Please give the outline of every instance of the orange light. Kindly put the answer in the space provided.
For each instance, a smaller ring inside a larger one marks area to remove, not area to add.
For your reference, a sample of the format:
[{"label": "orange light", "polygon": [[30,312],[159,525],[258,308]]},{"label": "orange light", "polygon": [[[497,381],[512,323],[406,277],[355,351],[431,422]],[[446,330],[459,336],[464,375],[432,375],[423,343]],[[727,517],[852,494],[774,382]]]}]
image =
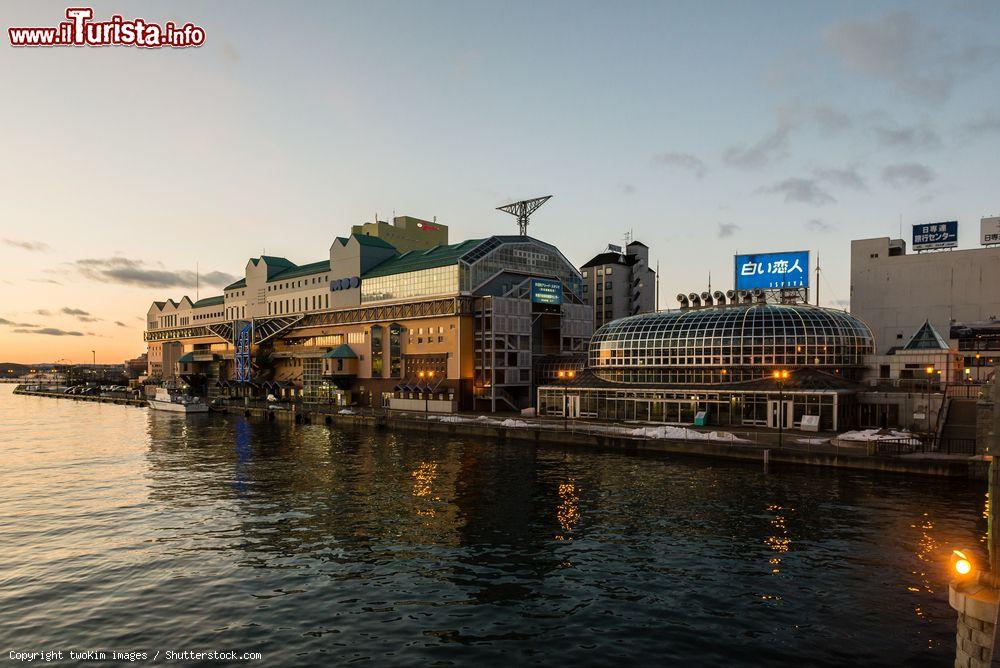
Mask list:
[{"label": "orange light", "polygon": [[567,372],[567,376],[568,378],[572,378],[575,377],[575,371],[571,370]]},{"label": "orange light", "polygon": [[973,568],[971,560],[960,550],[954,550],[952,558],[953,568],[959,576],[967,576],[972,572]]},{"label": "orange light", "polygon": [[561,370],[560,369],[557,373],[557,377],[560,378],[564,378],[565,376],[565,372]]},{"label": "orange light", "polygon": [[424,371],[420,371],[419,373],[418,371],[418,377],[423,378],[425,377],[425,373]]},{"label": "orange light", "polygon": [[934,367],[932,366],[928,366],[925,370],[928,375],[933,374],[934,372]]},{"label": "orange light", "polygon": [[429,378],[433,378],[435,374],[434,371],[429,371],[428,370],[427,375]]},{"label": "orange light", "polygon": [[970,368],[966,368],[964,371],[965,374],[971,374],[971,370]]}]

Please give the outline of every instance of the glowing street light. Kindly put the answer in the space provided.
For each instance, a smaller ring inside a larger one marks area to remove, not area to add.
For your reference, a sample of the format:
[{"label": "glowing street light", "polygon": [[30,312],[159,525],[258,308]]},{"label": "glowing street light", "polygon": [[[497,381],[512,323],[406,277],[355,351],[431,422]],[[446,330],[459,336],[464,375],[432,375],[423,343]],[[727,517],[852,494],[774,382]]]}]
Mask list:
[{"label": "glowing street light", "polygon": [[558,370],[556,375],[559,380],[562,381],[563,393],[562,391],[564,422],[564,430],[568,430],[568,417],[569,409],[567,403],[567,388],[568,384],[576,375],[575,370],[569,369],[571,370]]},{"label": "glowing street light", "polygon": [[951,559],[951,565],[956,574],[957,578],[963,579],[972,576],[975,570],[971,559],[963,552],[959,550],[954,550]]},{"label": "glowing street light", "polygon": [[[435,373],[432,369],[427,371],[418,371],[418,377],[422,380],[425,378],[429,380],[434,378]],[[428,418],[428,409],[429,395],[428,390],[429,388],[425,386],[424,388],[425,404],[425,422]]]},{"label": "glowing street light", "polygon": [[783,441],[783,424],[785,415],[785,411],[783,399],[783,390],[784,382],[789,378],[790,374],[787,369],[773,370],[772,376],[777,382],[779,394],[778,399],[778,447],[781,448]]}]

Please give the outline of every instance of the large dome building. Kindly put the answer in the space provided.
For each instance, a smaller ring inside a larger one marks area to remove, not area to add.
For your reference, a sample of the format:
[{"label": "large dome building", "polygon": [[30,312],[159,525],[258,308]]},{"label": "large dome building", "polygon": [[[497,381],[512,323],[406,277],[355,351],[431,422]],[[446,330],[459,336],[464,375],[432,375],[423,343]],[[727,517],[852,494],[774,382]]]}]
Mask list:
[{"label": "large dome building", "polygon": [[690,423],[703,411],[706,424],[776,426],[783,415],[785,427],[801,426],[803,415],[819,416],[819,429],[835,430],[852,424],[856,396],[867,356],[873,355],[876,346],[870,328],[846,312],[801,304],[745,303],[668,311],[625,317],[601,327],[590,341],[587,366],[567,384],[539,387],[539,411],[543,414],[615,420]]}]

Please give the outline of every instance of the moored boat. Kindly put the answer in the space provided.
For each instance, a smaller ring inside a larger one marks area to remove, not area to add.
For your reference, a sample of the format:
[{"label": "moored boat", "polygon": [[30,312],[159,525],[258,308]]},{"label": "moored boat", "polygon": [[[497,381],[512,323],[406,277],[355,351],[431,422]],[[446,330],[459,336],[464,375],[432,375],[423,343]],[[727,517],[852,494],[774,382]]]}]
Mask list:
[{"label": "moored boat", "polygon": [[209,406],[198,398],[179,394],[172,394],[167,388],[158,388],[154,397],[148,400],[149,407],[156,410],[185,413],[199,413],[208,412]]}]

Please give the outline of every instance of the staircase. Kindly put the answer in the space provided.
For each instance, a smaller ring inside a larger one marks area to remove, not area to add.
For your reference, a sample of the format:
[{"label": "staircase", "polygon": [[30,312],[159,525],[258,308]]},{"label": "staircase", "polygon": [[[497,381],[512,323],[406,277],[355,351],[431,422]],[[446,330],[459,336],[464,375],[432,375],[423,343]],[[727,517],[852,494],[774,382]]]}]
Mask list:
[{"label": "staircase", "polygon": [[938,434],[939,451],[960,454],[974,454],[976,450],[977,421],[978,407],[976,399],[952,397],[947,399],[942,411],[944,415]]}]

